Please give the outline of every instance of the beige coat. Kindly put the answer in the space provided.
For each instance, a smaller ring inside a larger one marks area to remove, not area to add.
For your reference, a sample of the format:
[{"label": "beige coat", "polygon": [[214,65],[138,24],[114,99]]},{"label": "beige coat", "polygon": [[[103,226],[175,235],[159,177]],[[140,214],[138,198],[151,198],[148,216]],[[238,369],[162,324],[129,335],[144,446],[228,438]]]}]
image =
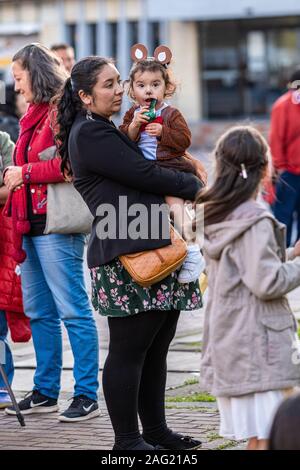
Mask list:
[{"label": "beige coat", "polygon": [[206,227],[205,232],[204,252],[207,264],[209,295],[205,316],[201,376],[203,385],[216,396],[237,396],[249,393],[287,388],[300,383],[300,363],[295,344],[296,322],[285,295],[300,285],[300,258],[286,262],[285,239],[285,227],[274,219],[259,202],[252,200],[239,206],[225,221]]}]

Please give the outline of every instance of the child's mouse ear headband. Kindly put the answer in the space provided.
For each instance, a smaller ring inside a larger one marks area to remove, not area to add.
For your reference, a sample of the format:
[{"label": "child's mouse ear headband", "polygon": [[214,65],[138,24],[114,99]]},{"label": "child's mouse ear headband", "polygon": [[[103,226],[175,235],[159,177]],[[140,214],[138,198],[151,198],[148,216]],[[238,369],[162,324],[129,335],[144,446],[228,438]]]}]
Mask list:
[{"label": "child's mouse ear headband", "polygon": [[137,43],[131,47],[131,57],[134,62],[139,62],[143,60],[155,60],[162,64],[163,65],[168,65],[170,62],[172,57],[172,53],[170,49],[166,46],[161,45],[156,48],[154,52],[154,57],[148,57],[148,51],[146,47],[142,44],[141,43]]}]

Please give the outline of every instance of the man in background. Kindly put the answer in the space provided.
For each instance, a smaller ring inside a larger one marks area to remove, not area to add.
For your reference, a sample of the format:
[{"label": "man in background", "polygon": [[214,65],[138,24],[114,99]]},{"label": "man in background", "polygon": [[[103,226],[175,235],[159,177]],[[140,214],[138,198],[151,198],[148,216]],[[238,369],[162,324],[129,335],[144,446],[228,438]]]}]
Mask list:
[{"label": "man in background", "polygon": [[64,66],[68,73],[72,73],[71,72],[72,69],[75,64],[75,55],[73,47],[67,44],[63,43],[59,44],[56,44],[52,45],[51,50],[57,54],[61,60]]}]

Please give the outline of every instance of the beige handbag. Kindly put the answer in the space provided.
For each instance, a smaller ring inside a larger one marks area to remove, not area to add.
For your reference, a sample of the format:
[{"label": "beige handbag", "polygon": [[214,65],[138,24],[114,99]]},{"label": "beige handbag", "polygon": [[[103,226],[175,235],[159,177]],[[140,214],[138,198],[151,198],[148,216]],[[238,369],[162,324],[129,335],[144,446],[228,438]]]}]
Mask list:
[{"label": "beige handbag", "polygon": [[170,223],[170,227],[171,245],[157,249],[130,254],[120,256],[119,259],[134,281],[144,287],[148,287],[162,280],[174,271],[181,266],[187,254],[187,244]]},{"label": "beige handbag", "polygon": [[[93,217],[88,207],[79,193],[71,182],[61,182],[63,183],[47,184],[47,205],[46,224],[44,234],[58,233],[63,234],[67,234],[78,233],[87,234],[91,232]],[[57,151],[56,146],[52,146],[39,153],[39,159],[42,161],[46,161],[55,158]]]}]

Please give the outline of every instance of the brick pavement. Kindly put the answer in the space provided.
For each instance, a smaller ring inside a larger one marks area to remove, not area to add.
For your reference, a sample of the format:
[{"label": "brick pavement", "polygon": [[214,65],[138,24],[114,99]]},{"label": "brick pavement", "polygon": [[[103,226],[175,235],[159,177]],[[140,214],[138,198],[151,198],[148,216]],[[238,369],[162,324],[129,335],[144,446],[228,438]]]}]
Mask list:
[{"label": "brick pavement", "polygon": [[[105,409],[99,418],[95,418],[85,422],[77,423],[62,423],[57,420],[57,413],[25,416],[26,428],[21,428],[16,418],[11,416],[5,415],[3,411],[0,412],[0,450],[110,450],[113,444],[113,434],[108,414]],[[167,409],[168,424],[173,429],[184,434],[188,434],[203,441],[203,449],[236,449],[243,448],[243,444],[234,443],[218,437],[219,416],[215,409]],[[62,407],[66,407],[66,403],[61,402]]]}]

